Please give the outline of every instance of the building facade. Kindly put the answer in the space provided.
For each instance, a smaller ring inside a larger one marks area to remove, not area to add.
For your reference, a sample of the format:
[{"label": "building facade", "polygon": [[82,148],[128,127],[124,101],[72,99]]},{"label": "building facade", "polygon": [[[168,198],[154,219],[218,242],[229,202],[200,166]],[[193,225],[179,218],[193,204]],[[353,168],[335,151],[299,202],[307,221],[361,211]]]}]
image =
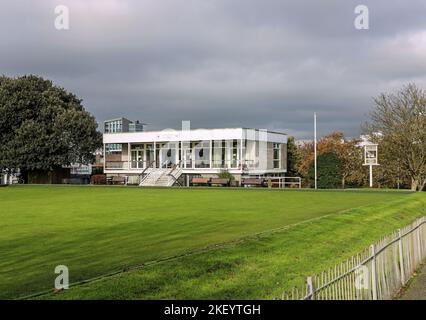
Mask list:
[{"label": "building facade", "polygon": [[[154,172],[158,176],[173,169],[178,176],[193,176],[212,177],[225,170],[234,175],[237,181],[243,176],[282,176],[286,173],[287,165],[287,135],[282,133],[256,129],[238,128],[228,128],[224,129],[209,129],[148,131],[138,132],[105,133],[103,137],[104,149],[104,172],[109,176],[124,176],[134,183],[138,183],[147,175]],[[117,149],[113,151],[107,146],[118,145]]]},{"label": "building facade", "polygon": [[[144,124],[137,120],[134,122],[133,122],[123,117],[104,121],[104,133],[108,133],[108,134],[112,133],[135,132],[140,132],[144,131]],[[108,151],[115,152],[121,152],[121,144],[108,144],[106,147]]]},{"label": "building facade", "polygon": [[16,173],[9,173],[5,171],[0,170],[0,185],[18,184],[18,174]]}]

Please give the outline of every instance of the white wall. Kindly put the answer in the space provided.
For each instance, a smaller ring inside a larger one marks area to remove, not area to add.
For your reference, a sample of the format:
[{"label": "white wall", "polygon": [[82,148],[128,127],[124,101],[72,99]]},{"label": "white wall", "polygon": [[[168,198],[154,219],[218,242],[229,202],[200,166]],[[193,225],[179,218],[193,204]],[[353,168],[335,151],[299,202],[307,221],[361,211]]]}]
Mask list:
[{"label": "white wall", "polygon": [[197,129],[186,131],[171,130],[138,132],[130,133],[124,133],[104,134],[103,139],[104,143],[138,143],[160,141],[196,141],[219,140],[245,139],[252,140],[266,139],[267,142],[283,143],[287,143],[287,135],[273,132],[264,131],[260,131],[256,129],[230,128],[224,129]]}]

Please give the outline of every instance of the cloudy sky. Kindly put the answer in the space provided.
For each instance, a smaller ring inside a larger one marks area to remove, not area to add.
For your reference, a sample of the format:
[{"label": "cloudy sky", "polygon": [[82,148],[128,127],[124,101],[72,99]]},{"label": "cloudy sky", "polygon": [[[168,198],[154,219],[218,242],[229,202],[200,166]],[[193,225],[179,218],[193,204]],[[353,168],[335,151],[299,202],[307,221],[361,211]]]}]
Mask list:
[{"label": "cloudy sky", "polygon": [[[49,78],[82,98],[85,106],[100,121],[119,116],[151,123],[148,129],[178,128],[182,120],[191,120],[193,127],[251,127],[281,130],[300,138],[310,138],[312,134],[312,114],[318,112],[320,135],[339,129],[351,137],[360,134],[360,125],[372,107],[372,97],[383,91],[390,91],[412,81],[426,88],[426,0],[420,0],[219,0],[1,0],[0,21],[0,73],[11,76],[33,73]],[[369,8],[370,30],[358,30],[354,27],[355,7],[361,3]],[[54,8],[62,4],[69,7],[70,29],[59,31],[54,28],[55,15]]]}]

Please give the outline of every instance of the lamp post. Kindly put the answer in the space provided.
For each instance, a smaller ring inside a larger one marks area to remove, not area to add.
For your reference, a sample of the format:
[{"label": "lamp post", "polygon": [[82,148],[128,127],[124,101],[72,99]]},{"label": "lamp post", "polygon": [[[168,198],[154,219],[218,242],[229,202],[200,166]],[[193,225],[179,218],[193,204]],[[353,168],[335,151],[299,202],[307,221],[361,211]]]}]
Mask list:
[{"label": "lamp post", "polygon": [[314,114],[314,168],[315,174],[314,172],[314,177],[315,191],[317,188],[317,120],[316,111]]}]

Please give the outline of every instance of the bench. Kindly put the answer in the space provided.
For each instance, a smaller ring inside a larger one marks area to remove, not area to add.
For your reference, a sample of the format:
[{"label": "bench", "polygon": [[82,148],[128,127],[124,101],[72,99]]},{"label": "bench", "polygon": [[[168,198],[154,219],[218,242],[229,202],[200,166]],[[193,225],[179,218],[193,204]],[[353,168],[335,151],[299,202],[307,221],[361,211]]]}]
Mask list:
[{"label": "bench", "polygon": [[[105,174],[95,174],[97,175],[92,175],[90,180],[91,184],[98,185],[103,185],[107,184],[107,179]],[[111,180],[112,182],[112,179]]]},{"label": "bench", "polygon": [[192,185],[209,185],[210,180],[209,178],[205,178],[195,177],[193,178],[192,179]]},{"label": "bench", "polygon": [[115,176],[113,177],[112,178],[112,184],[125,184],[126,182],[126,177],[122,176]]},{"label": "bench", "polygon": [[244,178],[246,179],[242,179],[241,185],[246,186],[254,186],[263,187],[265,186],[264,179],[252,178]]},{"label": "bench", "polygon": [[214,185],[229,186],[230,184],[230,179],[215,178],[211,178],[210,181],[210,185]]}]

